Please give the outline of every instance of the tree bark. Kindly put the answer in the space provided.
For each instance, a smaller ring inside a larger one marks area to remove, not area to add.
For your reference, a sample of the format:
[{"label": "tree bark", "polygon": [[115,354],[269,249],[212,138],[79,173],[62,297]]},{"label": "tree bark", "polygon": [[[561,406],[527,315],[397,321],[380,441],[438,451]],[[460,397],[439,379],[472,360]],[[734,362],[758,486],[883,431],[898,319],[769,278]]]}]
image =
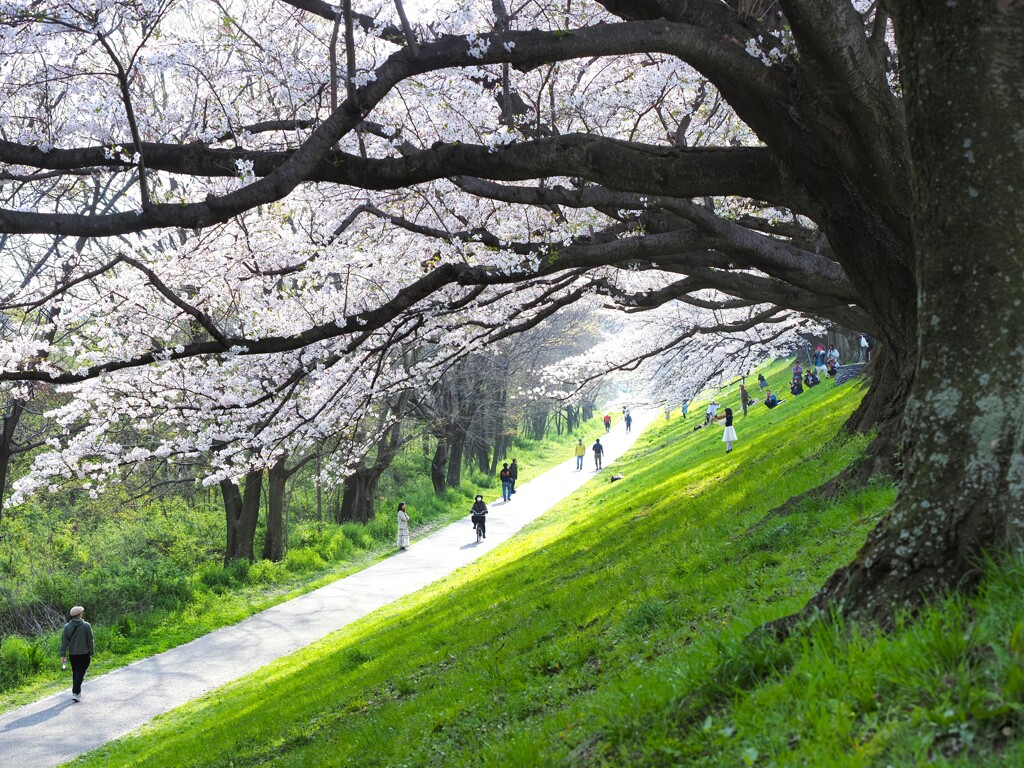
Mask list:
[{"label": "tree bark", "polygon": [[462,460],[466,438],[465,433],[456,425],[453,434],[449,440],[450,448],[447,465],[446,482],[447,487],[456,488],[460,485],[461,481]]},{"label": "tree bark", "polygon": [[230,480],[221,481],[220,486],[224,501],[227,527],[227,538],[225,552],[225,564],[235,559],[246,559],[250,561],[254,560],[254,542],[259,513],[263,471],[254,471],[246,474],[244,493],[240,492],[238,485]]},{"label": "tree bark", "polygon": [[374,468],[363,467],[358,469],[345,478],[342,503],[337,518],[337,522],[353,522],[366,523],[373,519],[375,512],[375,500],[381,473]]},{"label": "tree bark", "polygon": [[1019,77],[1024,68],[1024,0],[981,0],[971,3],[930,3],[907,0],[890,2],[902,55],[908,129],[913,163],[913,227],[917,259],[920,354],[904,418],[905,481],[890,515],[874,530],[852,564],[834,574],[812,602],[888,623],[896,609],[919,606],[922,597],[977,584],[983,554],[997,554],[1018,542],[1024,530],[1024,410],[1017,407],[1022,369],[1021,329],[1024,325],[1021,278],[1024,273],[1024,188],[1019,175],[1024,163],[1024,104]]},{"label": "tree bark", "polygon": [[24,401],[16,400],[10,403],[3,417],[0,433],[0,520],[3,520],[3,502],[5,498],[7,482],[11,461],[15,452],[14,436],[25,406]]},{"label": "tree bark", "polygon": [[268,486],[266,528],[262,559],[278,562],[284,557],[284,528],[283,523],[286,493],[286,482],[290,475],[285,466],[285,459],[281,458],[270,468],[267,474]]},{"label": "tree bark", "polygon": [[435,495],[439,498],[443,498],[445,491],[446,469],[448,458],[448,447],[446,437],[440,437],[438,441],[431,463],[431,479]]}]

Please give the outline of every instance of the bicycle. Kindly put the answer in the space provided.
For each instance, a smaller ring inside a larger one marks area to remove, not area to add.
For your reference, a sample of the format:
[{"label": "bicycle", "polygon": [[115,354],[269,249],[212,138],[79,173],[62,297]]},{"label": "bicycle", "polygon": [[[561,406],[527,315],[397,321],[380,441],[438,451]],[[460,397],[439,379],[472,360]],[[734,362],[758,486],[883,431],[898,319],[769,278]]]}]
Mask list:
[{"label": "bicycle", "polygon": [[485,518],[483,514],[472,513],[471,518],[476,535],[476,543],[479,543],[485,536]]}]

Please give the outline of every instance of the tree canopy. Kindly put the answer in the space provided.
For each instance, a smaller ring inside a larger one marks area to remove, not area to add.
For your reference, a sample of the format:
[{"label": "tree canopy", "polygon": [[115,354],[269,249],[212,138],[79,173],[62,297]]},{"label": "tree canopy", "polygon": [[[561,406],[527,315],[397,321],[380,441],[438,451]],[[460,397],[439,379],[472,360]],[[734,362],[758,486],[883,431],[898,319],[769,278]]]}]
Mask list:
[{"label": "tree canopy", "polygon": [[[872,332],[882,341],[871,390],[849,427],[879,429],[868,471],[904,467],[909,482],[891,518],[824,598],[881,615],[923,591],[970,580],[985,547],[1003,546],[1018,524],[1022,427],[1019,417],[991,425],[999,406],[980,400],[958,418],[986,424],[961,457],[914,438],[957,431],[951,415],[964,399],[933,376],[964,311],[942,281],[961,282],[975,302],[989,301],[984,274],[962,268],[975,257],[973,243],[960,237],[936,241],[949,218],[990,233],[993,268],[1007,277],[993,338],[1003,338],[1008,375],[1022,371],[1023,349],[999,330],[1020,326],[1020,94],[1005,79],[1020,68],[1020,2],[972,4],[972,9],[925,9],[908,0],[645,0],[645,2],[442,3],[410,21],[401,2],[0,3],[0,229],[7,259],[20,261],[4,286],[0,380],[12,383],[15,399],[36,383],[67,385],[76,393],[63,422],[90,426],[67,436],[114,469],[126,454],[109,425],[192,414],[175,445],[154,450],[234,452],[258,433],[266,446],[286,439],[322,440],[377,398],[392,396],[460,358],[594,296],[630,311],[689,307],[675,345],[697,332],[752,329],[798,315]],[[942,99],[972,104],[970,131],[946,121]],[[977,523],[967,535],[954,510],[968,504]],[[51,473],[82,471],[64,451]],[[967,69],[934,69],[953,50]],[[976,478],[979,461],[985,481],[955,491],[957,478]],[[1001,202],[976,206],[994,187]]]}]

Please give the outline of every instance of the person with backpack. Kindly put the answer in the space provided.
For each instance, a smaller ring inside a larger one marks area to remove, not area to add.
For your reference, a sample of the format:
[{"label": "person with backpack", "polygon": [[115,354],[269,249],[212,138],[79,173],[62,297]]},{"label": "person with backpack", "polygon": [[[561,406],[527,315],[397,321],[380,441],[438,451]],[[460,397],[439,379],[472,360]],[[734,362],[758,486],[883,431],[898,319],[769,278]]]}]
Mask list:
[{"label": "person with backpack", "polygon": [[62,632],[59,652],[63,669],[69,660],[72,668],[72,690],[71,697],[73,701],[80,702],[82,698],[82,685],[94,651],[94,641],[93,632],[90,624],[81,618],[85,609],[81,606],[74,606],[69,613],[71,620],[64,625]]},{"label": "person with backpack", "polygon": [[501,481],[502,489],[502,497],[505,502],[507,502],[511,500],[512,487],[511,474],[508,463],[504,463],[502,469],[499,473],[499,477]]},{"label": "person with backpack", "polygon": [[602,460],[604,451],[604,447],[600,443],[599,437],[592,447],[594,455],[596,471],[602,469]]},{"label": "person with backpack", "polygon": [[582,471],[584,458],[586,452],[586,448],[580,438],[576,447],[575,446],[576,467],[577,471]]}]

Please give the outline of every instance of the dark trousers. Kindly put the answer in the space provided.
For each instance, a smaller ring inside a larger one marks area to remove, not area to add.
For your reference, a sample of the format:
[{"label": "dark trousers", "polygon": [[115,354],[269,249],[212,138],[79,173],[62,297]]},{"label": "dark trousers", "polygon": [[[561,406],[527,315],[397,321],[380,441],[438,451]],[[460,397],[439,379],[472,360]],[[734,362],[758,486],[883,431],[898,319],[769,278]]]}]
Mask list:
[{"label": "dark trousers", "polygon": [[77,654],[68,656],[72,669],[72,693],[81,694],[81,687],[87,670],[91,661],[91,656],[87,654]]}]

